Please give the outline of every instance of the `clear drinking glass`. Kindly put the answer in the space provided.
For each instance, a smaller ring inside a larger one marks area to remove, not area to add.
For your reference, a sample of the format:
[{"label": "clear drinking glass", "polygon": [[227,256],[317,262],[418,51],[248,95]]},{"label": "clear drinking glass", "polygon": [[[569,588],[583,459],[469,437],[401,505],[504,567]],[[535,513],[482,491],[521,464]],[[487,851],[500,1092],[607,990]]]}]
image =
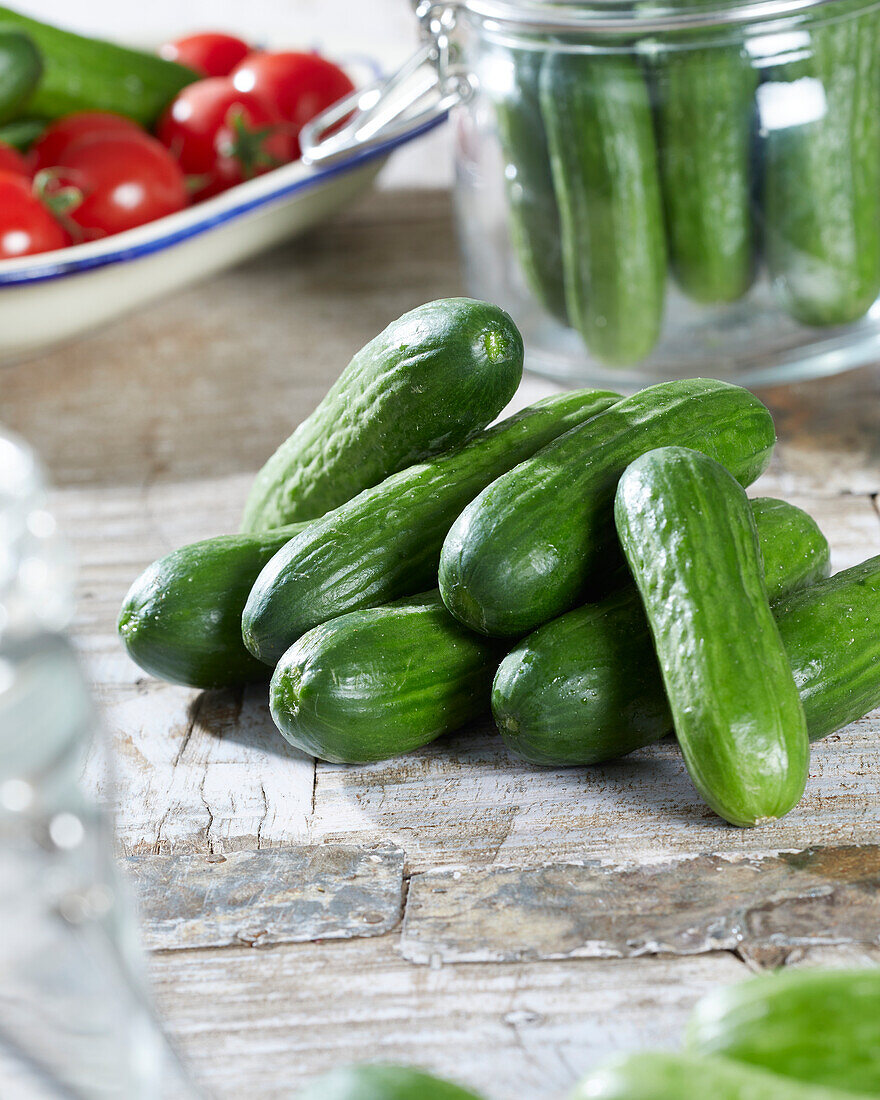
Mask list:
[{"label": "clear drinking glass", "polygon": [[145,992],[135,914],[114,860],[111,823],[106,811],[83,793],[83,770],[98,770],[105,784],[111,777],[99,723],[73,647],[62,632],[71,607],[71,571],[67,554],[56,538],[38,465],[24,444],[0,433],[0,1092],[5,1100],[40,1100],[44,1097],[75,1097],[84,1100],[159,1100],[195,1097],[155,1019]]}]

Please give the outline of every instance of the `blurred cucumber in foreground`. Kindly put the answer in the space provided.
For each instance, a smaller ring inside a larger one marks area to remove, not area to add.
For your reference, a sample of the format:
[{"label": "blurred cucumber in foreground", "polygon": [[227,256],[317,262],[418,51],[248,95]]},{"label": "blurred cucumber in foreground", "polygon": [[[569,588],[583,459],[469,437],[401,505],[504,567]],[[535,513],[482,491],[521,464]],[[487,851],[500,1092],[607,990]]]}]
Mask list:
[{"label": "blurred cucumber in foreground", "polygon": [[388,1065],[366,1065],[336,1069],[312,1082],[296,1095],[296,1100],[483,1100],[479,1096],[458,1086],[414,1069]]},{"label": "blurred cucumber in foreground", "polygon": [[855,970],[786,969],[713,991],[698,1003],[687,1029],[687,1045],[693,1053],[721,1056],[805,1082],[872,1095],[880,1095],[880,967]]}]

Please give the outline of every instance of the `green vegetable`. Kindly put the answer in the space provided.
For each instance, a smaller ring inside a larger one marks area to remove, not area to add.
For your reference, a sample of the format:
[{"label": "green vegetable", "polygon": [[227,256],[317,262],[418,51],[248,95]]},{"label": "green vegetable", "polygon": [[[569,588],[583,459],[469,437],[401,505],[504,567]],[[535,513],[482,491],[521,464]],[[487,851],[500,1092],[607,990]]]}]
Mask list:
[{"label": "green vegetable", "polygon": [[759,1069],[723,1059],[664,1053],[647,1052],[618,1058],[587,1076],[569,1096],[568,1100],[705,1100],[709,1097],[713,1100],[852,1100],[852,1094],[837,1089],[805,1084]]},{"label": "green vegetable", "polygon": [[539,78],[543,52],[539,49],[510,49],[499,54],[498,67],[502,74],[503,89],[494,98],[499,135],[504,158],[509,230],[513,247],[527,282],[538,302],[552,315],[567,323],[559,214],[554,191],[547,140],[539,103]]},{"label": "green vegetable", "polygon": [[[672,720],[645,615],[638,593],[630,584],[597,603],[578,608],[542,626],[521,642],[501,663],[493,687],[492,703],[494,718],[508,747],[532,763],[547,765],[586,765],[619,756],[660,739],[672,730]],[[779,500],[761,498],[751,501],[769,596],[773,600],[814,584],[829,573],[829,545],[810,516],[798,508]]]},{"label": "green vegetable", "polygon": [[163,109],[184,86],[198,79],[198,74],[178,64],[164,60],[153,54],[130,49],[96,39],[84,37],[29,18],[5,7],[0,7],[0,23],[16,27],[31,37],[42,55],[44,66],[43,78],[27,105],[29,112],[53,119],[80,110],[104,110],[126,115],[148,128],[152,126]]},{"label": "green vegetable", "polygon": [[485,426],[503,409],[518,388],[523,368],[523,340],[508,314],[494,305],[461,297],[431,302],[401,316],[359,351],[317,408],[269,460],[257,476],[247,502],[242,527],[244,531],[272,529],[291,522],[317,518],[395,472],[423,458],[461,443],[470,433]]},{"label": "green vegetable", "polygon": [[335,763],[362,763],[382,760],[414,750],[459,727],[488,710],[492,679],[501,653],[497,643],[472,634],[451,617],[436,590],[381,607],[350,612],[306,632],[282,657],[271,680],[270,701],[273,720],[287,741],[315,757]]},{"label": "green vegetable", "polygon": [[621,478],[615,500],[615,520],[621,544],[646,611],[678,739],[689,774],[703,799],[721,816],[735,825],[752,826],[779,819],[799,801],[807,781],[809,744],[803,708],[768,601],[754,520],[744,490],[721,465],[704,455],[681,447],[666,447],[644,454],[629,466]]},{"label": "green vegetable", "polygon": [[637,61],[622,54],[557,53],[545,57],[540,78],[541,107],[546,129],[561,226],[568,317],[596,358],[611,364],[633,364],[649,354],[658,338],[663,312],[666,275],[666,251],[657,159],[648,89]]},{"label": "green vegetable", "polygon": [[49,123],[48,119],[40,117],[20,117],[0,125],[0,142],[13,147],[25,153],[43,133]]},{"label": "green vegetable", "polygon": [[836,325],[862,318],[880,291],[880,79],[877,13],[851,3],[824,10],[810,28],[810,44],[795,51],[795,59],[768,68],[759,96],[765,170],[766,262],[781,302],[794,318],[811,325]]},{"label": "green vegetable", "polygon": [[753,134],[758,73],[742,44],[697,46],[692,38],[669,46],[654,62],[657,96],[658,143],[671,265],[679,285],[697,302],[714,303],[735,301],[748,290],[754,275],[754,231],[751,212]]},{"label": "green vegetable", "polygon": [[487,484],[575,425],[581,424],[614,403],[619,396],[589,389],[553,396],[490,428],[459,448],[397,473],[316,521],[275,555],[258,577],[242,615],[242,632],[249,651],[273,665],[294,641],[312,627],[351,610],[381,605],[436,585],[440,549],[449,527],[466,503]]},{"label": "green vegetable", "polygon": [[571,431],[493,483],[471,502],[451,527],[443,547],[439,574],[440,590],[450,611],[466,625],[482,633],[516,636],[524,634],[587,599],[589,586],[604,587],[622,559],[613,526],[612,505],[617,481],[626,466],[642,452],[674,442],[700,450],[726,465],[741,482],[748,485],[766,468],[775,439],[772,418],[764,406],[747,391],[722,382],[696,379],[658,384],[625,399],[591,421]]},{"label": "green vegetable", "polygon": [[695,1053],[718,1056],[759,1067],[797,1080],[877,1096],[880,1092],[880,967],[854,970],[784,970],[716,990],[698,1002],[688,1028],[688,1047]]},{"label": "green vegetable", "polygon": [[0,20],[0,123],[6,123],[17,115],[32,96],[40,81],[43,71],[43,61],[39,50],[30,35],[15,26],[4,26]]},{"label": "green vegetable", "polygon": [[119,616],[118,629],[129,655],[146,672],[168,681],[201,688],[223,687],[267,678],[267,667],[246,651],[241,636],[241,616],[249,591],[263,566],[304,524],[294,524],[276,531],[250,536],[219,536],[180,548],[153,563],[133,584],[126,597]]},{"label": "green vegetable", "polygon": [[418,1071],[402,1067],[381,1065],[365,1065],[337,1069],[313,1081],[301,1092],[297,1094],[296,1100],[482,1100],[478,1096],[455,1085]]}]

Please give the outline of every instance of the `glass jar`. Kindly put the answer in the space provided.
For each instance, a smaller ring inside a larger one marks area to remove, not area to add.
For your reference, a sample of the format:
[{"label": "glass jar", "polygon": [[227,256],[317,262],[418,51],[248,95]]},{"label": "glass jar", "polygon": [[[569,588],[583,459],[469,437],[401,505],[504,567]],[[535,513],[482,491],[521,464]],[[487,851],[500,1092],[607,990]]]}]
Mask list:
[{"label": "glass jar", "polygon": [[877,357],[880,348],[880,5],[875,0],[469,0],[456,4],[419,4],[442,102],[452,103],[456,165],[455,209],[467,290],[506,307],[523,331],[529,368],[566,381],[634,386],[666,378],[708,375],[754,384],[843,370]]}]

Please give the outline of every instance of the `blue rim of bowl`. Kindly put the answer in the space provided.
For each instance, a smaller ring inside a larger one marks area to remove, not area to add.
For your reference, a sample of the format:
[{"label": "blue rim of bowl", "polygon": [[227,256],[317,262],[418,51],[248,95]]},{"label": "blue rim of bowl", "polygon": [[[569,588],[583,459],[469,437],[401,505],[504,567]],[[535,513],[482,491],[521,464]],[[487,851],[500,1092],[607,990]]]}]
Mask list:
[{"label": "blue rim of bowl", "polygon": [[[386,141],[372,146],[325,167],[312,170],[308,175],[254,197],[245,199],[212,213],[209,208],[204,217],[138,243],[120,247],[92,256],[50,260],[51,253],[35,256],[33,266],[25,266],[10,272],[0,272],[0,287],[28,285],[50,281],[102,267],[142,258],[206,233],[212,229],[299,192],[309,190],[332,178],[347,173],[372,161],[386,156],[399,147],[429,132],[444,122],[448,116],[443,114]],[[162,219],[152,224],[160,227]],[[260,177],[264,182],[268,176]]]}]

